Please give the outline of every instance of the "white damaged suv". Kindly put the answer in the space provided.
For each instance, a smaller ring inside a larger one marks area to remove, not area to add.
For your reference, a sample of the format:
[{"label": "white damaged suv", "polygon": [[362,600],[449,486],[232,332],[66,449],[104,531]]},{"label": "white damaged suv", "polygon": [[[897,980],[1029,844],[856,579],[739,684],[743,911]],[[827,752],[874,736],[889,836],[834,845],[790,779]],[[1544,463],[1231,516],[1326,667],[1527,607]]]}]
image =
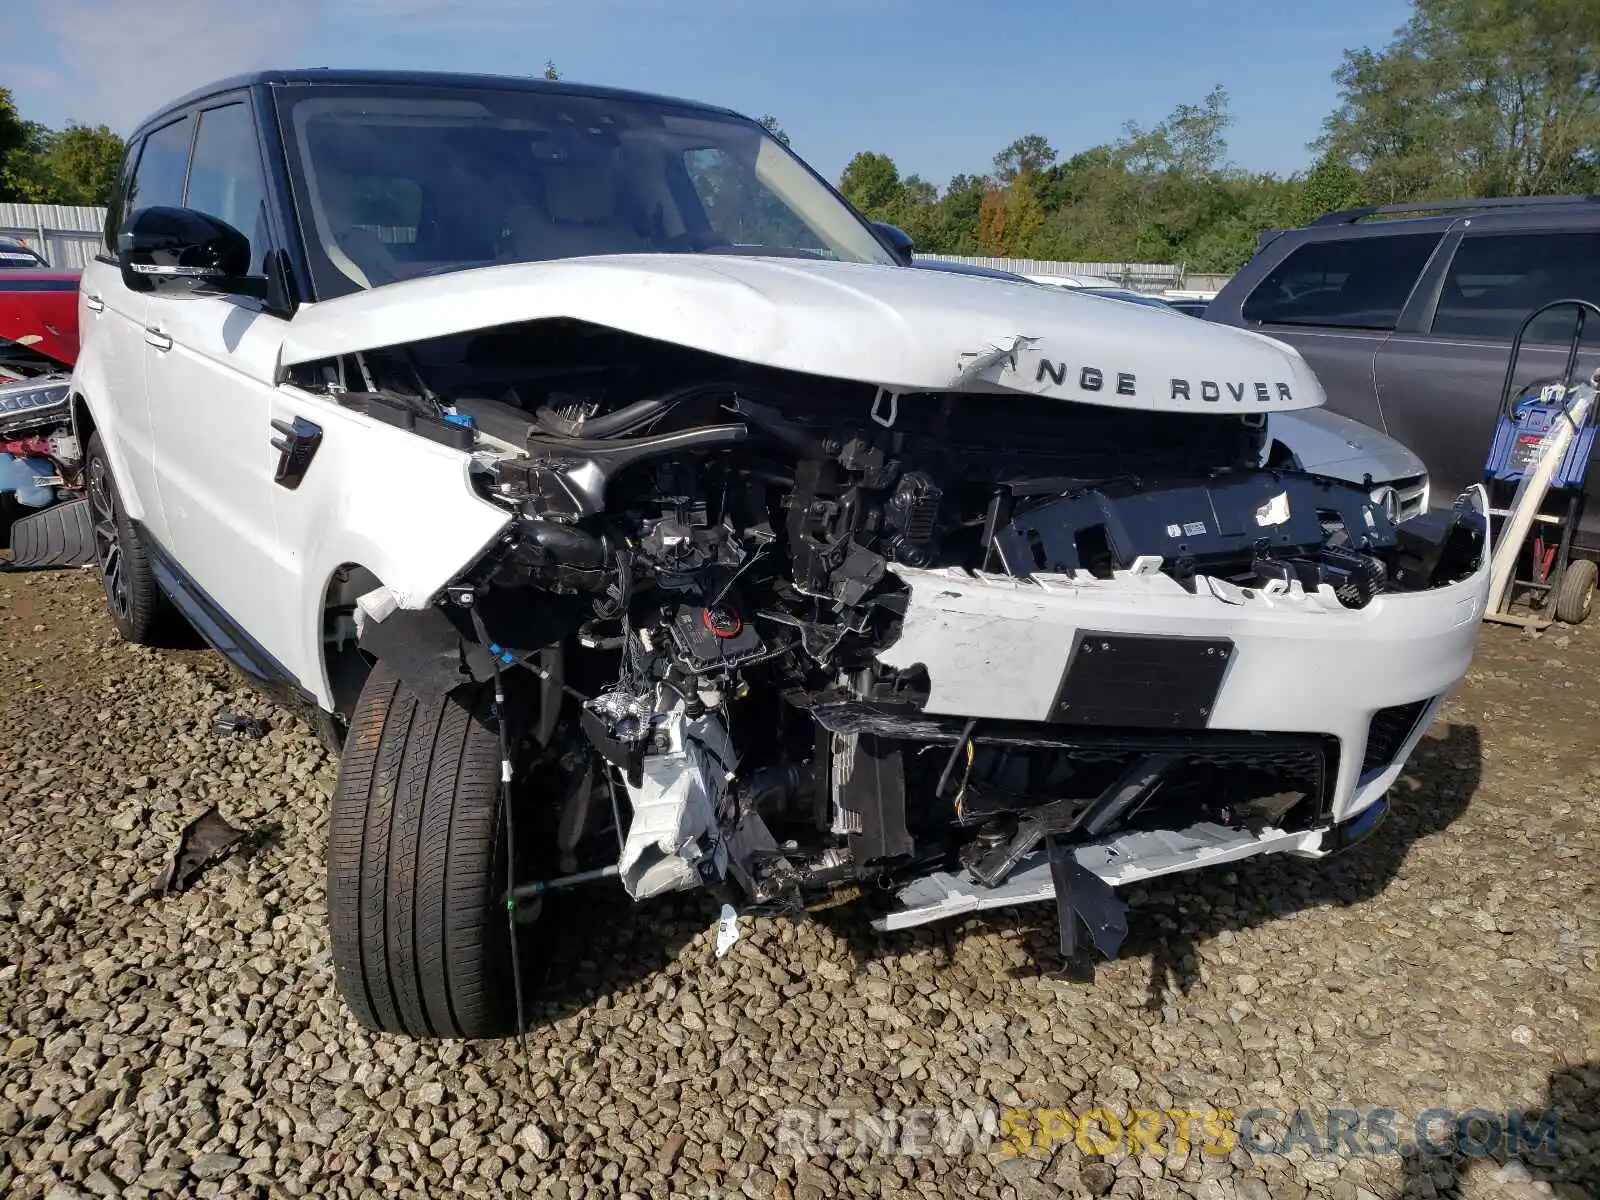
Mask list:
[{"label": "white damaged suv", "polygon": [[303,711],[343,753],[328,845],[328,903],[338,986],[367,1026],[419,1036],[496,1036],[519,1028],[517,972],[537,960],[540,905],[553,890],[618,885],[636,899],[708,887],[750,910],[799,911],[836,888],[862,888],[880,928],[1053,898],[1066,964],[1080,974],[1125,933],[1119,884],[1274,851],[1323,856],[1371,832],[1408,754],[1471,658],[1488,585],[1482,490],[1408,520],[1381,487],[1308,471],[1292,443],[1267,454],[1267,421],[1322,405],[1320,384],[1296,351],[1260,335],[1028,285],[922,270],[753,120],[695,104],[545,81],[315,70],[230,79],[174,103],[133,135],[103,254],[84,272],[73,403],[111,616],[129,641],[149,639],[170,605],[251,677]]}]

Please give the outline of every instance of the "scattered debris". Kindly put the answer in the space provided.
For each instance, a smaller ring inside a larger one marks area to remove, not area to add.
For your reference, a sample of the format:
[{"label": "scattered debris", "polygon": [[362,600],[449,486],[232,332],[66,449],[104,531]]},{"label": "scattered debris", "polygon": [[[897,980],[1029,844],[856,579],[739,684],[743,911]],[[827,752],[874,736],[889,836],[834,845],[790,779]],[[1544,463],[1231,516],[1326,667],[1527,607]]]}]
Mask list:
[{"label": "scattered debris", "polygon": [[159,896],[187,890],[205,868],[227,856],[245,840],[246,832],[231,826],[213,805],[184,828],[171,858],[153,886],[153,893]]},{"label": "scattered debris", "polygon": [[223,712],[217,716],[214,722],[214,730],[225,736],[238,736],[258,740],[265,736],[269,730],[269,726],[264,719],[237,712]]},{"label": "scattered debris", "polygon": [[715,949],[715,956],[719,959],[723,958],[740,937],[737,913],[731,905],[723,903],[719,916]]}]

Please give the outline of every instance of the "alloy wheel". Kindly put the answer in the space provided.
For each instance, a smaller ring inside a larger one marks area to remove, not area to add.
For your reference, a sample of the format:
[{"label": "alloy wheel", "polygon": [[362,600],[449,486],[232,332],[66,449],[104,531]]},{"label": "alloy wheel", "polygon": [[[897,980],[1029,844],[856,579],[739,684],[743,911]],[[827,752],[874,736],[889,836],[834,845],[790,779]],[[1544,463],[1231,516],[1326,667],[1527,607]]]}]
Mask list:
[{"label": "alloy wheel", "polygon": [[103,460],[96,458],[89,466],[89,497],[91,505],[96,553],[103,585],[114,614],[120,619],[127,620],[130,613],[130,596],[126,577],[124,560],[118,532],[114,497],[110,477]]}]

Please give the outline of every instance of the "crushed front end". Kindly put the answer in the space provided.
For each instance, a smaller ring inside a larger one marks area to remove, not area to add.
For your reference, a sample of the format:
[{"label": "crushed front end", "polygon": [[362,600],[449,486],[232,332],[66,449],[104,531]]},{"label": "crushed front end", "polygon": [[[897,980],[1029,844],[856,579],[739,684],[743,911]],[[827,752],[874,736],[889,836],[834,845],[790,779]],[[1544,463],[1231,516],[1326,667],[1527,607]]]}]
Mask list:
[{"label": "crushed front end", "polygon": [[428,641],[435,676],[526,666],[541,697],[538,735],[563,782],[527,802],[549,829],[549,853],[527,895],[615,874],[634,898],[731,881],[752,907],[801,910],[841,887],[873,892],[881,928],[1055,896],[1065,951],[1115,953],[1123,927],[1117,884],[1275,850],[1320,855],[1371,817],[1438,706],[1468,668],[1487,589],[1487,525],[1481,493],[1465,494],[1453,509],[1399,522],[1359,484],[1260,466],[1264,420],[1239,413],[1158,411],[1053,401],[1002,389],[908,393],[738,364],[590,328],[569,330],[560,362],[445,361],[411,353],[394,379],[424,373],[408,400],[403,383],[345,403],[446,405],[448,423],[469,429],[477,486],[513,515],[503,539],[428,614],[369,612],[361,642],[374,655]]}]

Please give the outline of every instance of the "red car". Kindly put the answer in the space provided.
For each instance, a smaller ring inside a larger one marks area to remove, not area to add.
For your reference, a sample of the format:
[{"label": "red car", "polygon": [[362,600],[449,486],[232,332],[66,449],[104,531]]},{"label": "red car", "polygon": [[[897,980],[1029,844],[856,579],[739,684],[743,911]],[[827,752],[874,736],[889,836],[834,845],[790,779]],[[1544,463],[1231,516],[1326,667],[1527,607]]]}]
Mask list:
[{"label": "red car", "polygon": [[69,371],[76,360],[79,344],[77,307],[80,272],[42,269],[0,270],[0,377],[29,378],[62,370]]},{"label": "red car", "polygon": [[78,304],[79,273],[38,269],[0,269],[0,548],[11,546],[10,568],[64,566],[88,560],[90,543],[85,505],[60,503],[72,498],[81,476],[81,450],[70,426],[69,375],[79,353]]}]

